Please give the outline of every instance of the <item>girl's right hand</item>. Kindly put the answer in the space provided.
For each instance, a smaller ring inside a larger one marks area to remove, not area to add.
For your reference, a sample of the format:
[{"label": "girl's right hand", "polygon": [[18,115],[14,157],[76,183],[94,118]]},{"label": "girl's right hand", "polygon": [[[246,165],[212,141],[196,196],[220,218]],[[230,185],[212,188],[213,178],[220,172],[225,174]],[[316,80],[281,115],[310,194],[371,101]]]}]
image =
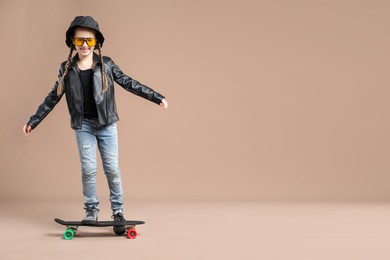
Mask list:
[{"label": "girl's right hand", "polygon": [[32,129],[32,127],[30,125],[26,124],[23,126],[23,132],[25,136],[27,136],[31,133]]}]

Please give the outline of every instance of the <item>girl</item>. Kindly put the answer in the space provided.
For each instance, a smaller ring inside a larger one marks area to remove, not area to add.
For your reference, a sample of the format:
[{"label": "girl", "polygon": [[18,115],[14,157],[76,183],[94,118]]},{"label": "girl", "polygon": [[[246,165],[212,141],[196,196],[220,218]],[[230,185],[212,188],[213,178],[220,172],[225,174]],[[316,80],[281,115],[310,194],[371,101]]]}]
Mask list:
[{"label": "girl", "polygon": [[[119,120],[115,102],[114,89],[114,81],[128,91],[160,105],[165,109],[169,108],[164,96],[124,74],[118,66],[108,57],[103,56],[101,49],[105,40],[97,23],[91,16],[78,16],[71,23],[66,33],[66,44],[71,49],[67,60],[60,65],[58,79],[55,83],[53,88],[38,108],[36,112],[23,127],[23,131],[26,136],[49,114],[65,93],[71,121],[71,126],[74,130],[78,147],[82,171],[82,185],[86,212],[83,220],[84,224],[93,224],[98,220],[99,204],[96,192],[96,177],[97,171],[96,148],[98,148],[102,159],[103,167],[109,185],[111,207],[115,221],[123,221],[123,195],[120,170],[118,162],[118,143],[116,122]],[[72,57],[73,50],[78,53]],[[98,51],[97,55],[94,50]]]}]

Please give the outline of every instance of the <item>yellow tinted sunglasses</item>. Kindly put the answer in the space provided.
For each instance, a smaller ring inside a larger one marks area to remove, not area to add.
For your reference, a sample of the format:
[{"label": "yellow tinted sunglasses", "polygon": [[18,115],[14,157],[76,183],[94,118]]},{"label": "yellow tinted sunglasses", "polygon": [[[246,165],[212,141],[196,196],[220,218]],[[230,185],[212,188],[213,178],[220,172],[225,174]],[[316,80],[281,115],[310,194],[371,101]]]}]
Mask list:
[{"label": "yellow tinted sunglasses", "polygon": [[87,38],[77,37],[73,39],[73,43],[77,46],[81,46],[86,42],[89,47],[94,47],[96,44],[97,43],[96,38]]}]

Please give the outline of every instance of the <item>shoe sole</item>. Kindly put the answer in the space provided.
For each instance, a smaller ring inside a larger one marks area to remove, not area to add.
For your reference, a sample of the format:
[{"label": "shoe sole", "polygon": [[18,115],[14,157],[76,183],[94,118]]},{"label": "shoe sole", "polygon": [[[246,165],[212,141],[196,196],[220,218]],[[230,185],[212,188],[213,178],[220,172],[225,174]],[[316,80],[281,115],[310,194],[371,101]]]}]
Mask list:
[{"label": "shoe sole", "polygon": [[81,223],[84,224],[90,225],[95,224],[99,221],[97,220],[82,220]]}]

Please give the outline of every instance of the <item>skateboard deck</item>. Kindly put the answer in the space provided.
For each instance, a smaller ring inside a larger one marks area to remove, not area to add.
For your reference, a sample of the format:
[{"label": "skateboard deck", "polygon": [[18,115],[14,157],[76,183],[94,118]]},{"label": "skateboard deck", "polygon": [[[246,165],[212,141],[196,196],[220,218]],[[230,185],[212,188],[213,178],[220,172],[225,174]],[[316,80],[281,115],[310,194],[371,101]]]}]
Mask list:
[{"label": "skateboard deck", "polygon": [[59,224],[68,227],[64,233],[64,237],[66,240],[70,240],[74,237],[77,232],[79,226],[98,227],[113,227],[114,232],[118,235],[122,235],[126,233],[128,238],[133,239],[137,238],[137,232],[135,228],[136,225],[146,224],[144,221],[140,221],[128,220],[117,222],[119,221],[98,221],[95,223],[84,223],[81,221],[68,221],[57,218],[55,218],[54,221]]}]

